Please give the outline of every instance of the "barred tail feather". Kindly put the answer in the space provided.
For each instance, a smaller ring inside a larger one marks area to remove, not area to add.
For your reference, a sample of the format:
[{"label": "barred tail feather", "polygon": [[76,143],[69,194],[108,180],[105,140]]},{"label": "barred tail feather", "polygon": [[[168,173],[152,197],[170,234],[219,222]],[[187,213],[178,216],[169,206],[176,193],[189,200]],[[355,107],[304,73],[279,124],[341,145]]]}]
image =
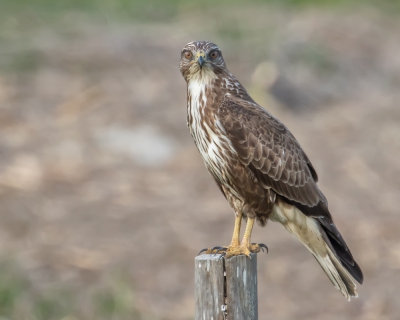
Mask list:
[{"label": "barred tail feather", "polygon": [[345,297],[349,302],[351,297],[358,297],[358,294],[356,290],[356,285],[350,275],[346,270],[341,264],[332,251],[327,247],[328,254],[324,257],[320,256],[316,254],[313,254],[316,259],[332,283]]},{"label": "barred tail feather", "polygon": [[[348,271],[349,266],[342,262],[331,243],[327,235],[317,219],[305,215],[296,207],[288,203],[280,202],[274,206],[274,210],[270,218],[273,221],[280,223],[312,253],[332,283],[349,301],[351,297],[358,297],[355,281]],[[353,259],[353,268],[360,269]],[[362,283],[362,274],[361,281]]]}]

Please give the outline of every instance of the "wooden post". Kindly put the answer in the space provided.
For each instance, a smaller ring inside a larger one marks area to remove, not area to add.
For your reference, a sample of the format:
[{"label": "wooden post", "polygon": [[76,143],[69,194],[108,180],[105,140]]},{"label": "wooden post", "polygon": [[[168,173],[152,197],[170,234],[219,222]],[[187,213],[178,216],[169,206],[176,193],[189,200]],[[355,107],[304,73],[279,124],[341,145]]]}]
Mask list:
[{"label": "wooden post", "polygon": [[226,290],[228,315],[227,320],[237,320],[241,319],[256,320],[258,319],[258,306],[257,283],[257,254],[252,253],[250,259],[244,255],[236,256],[226,260],[225,264],[226,274]]},{"label": "wooden post", "polygon": [[195,258],[195,320],[224,320],[224,312],[221,306],[225,306],[224,281],[224,259],[220,259],[222,255],[200,255]]},{"label": "wooden post", "polygon": [[200,255],[195,258],[195,320],[258,320],[257,280],[257,254],[251,254],[251,259],[243,255],[233,257],[226,260],[218,254],[216,255]]}]

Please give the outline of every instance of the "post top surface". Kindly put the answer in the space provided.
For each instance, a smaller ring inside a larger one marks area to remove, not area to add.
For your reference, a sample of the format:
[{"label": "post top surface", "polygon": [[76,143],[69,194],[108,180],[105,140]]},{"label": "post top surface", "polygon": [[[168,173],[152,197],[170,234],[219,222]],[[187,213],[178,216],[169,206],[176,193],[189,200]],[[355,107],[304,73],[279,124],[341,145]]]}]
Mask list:
[{"label": "post top surface", "polygon": [[222,255],[220,254],[201,254],[203,255],[196,256],[195,259],[197,261],[205,261],[210,260],[217,261],[221,259],[222,261]]}]

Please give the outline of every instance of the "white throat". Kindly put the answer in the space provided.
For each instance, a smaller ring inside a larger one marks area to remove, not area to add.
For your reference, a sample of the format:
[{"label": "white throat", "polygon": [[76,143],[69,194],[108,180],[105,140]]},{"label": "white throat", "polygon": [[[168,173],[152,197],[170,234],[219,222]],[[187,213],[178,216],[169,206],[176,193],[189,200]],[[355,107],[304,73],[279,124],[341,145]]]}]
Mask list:
[{"label": "white throat", "polygon": [[192,79],[188,84],[188,92],[191,98],[190,100],[191,102],[191,106],[189,106],[193,109],[194,107],[198,111],[201,106],[203,107],[206,105],[207,101],[206,92],[206,88],[207,84],[202,81],[198,81],[201,79]]}]

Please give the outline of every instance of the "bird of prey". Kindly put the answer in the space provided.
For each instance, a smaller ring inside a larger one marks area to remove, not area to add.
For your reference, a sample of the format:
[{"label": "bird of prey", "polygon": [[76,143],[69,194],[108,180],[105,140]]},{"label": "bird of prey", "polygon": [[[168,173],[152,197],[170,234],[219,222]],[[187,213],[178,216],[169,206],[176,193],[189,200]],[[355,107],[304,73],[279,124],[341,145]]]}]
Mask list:
[{"label": "bird of prey", "polygon": [[[251,252],[259,252],[263,245],[251,243],[251,233],[255,220],[264,227],[268,219],[280,223],[304,245],[314,256],[335,287],[348,299],[358,296],[355,280],[362,284],[363,274],[334,223],[328,208],[328,202],[318,186],[318,176],[308,157],[296,139],[282,123],[254,101],[246,90],[228,70],[218,46],[208,41],[192,41],[181,50],[180,70],[187,83],[187,125],[207,168],[235,213],[235,219],[233,236],[229,246],[209,248],[206,253],[224,251],[225,258],[243,254],[249,256]],[[239,242],[240,230],[242,219],[247,221],[243,239]]]}]

